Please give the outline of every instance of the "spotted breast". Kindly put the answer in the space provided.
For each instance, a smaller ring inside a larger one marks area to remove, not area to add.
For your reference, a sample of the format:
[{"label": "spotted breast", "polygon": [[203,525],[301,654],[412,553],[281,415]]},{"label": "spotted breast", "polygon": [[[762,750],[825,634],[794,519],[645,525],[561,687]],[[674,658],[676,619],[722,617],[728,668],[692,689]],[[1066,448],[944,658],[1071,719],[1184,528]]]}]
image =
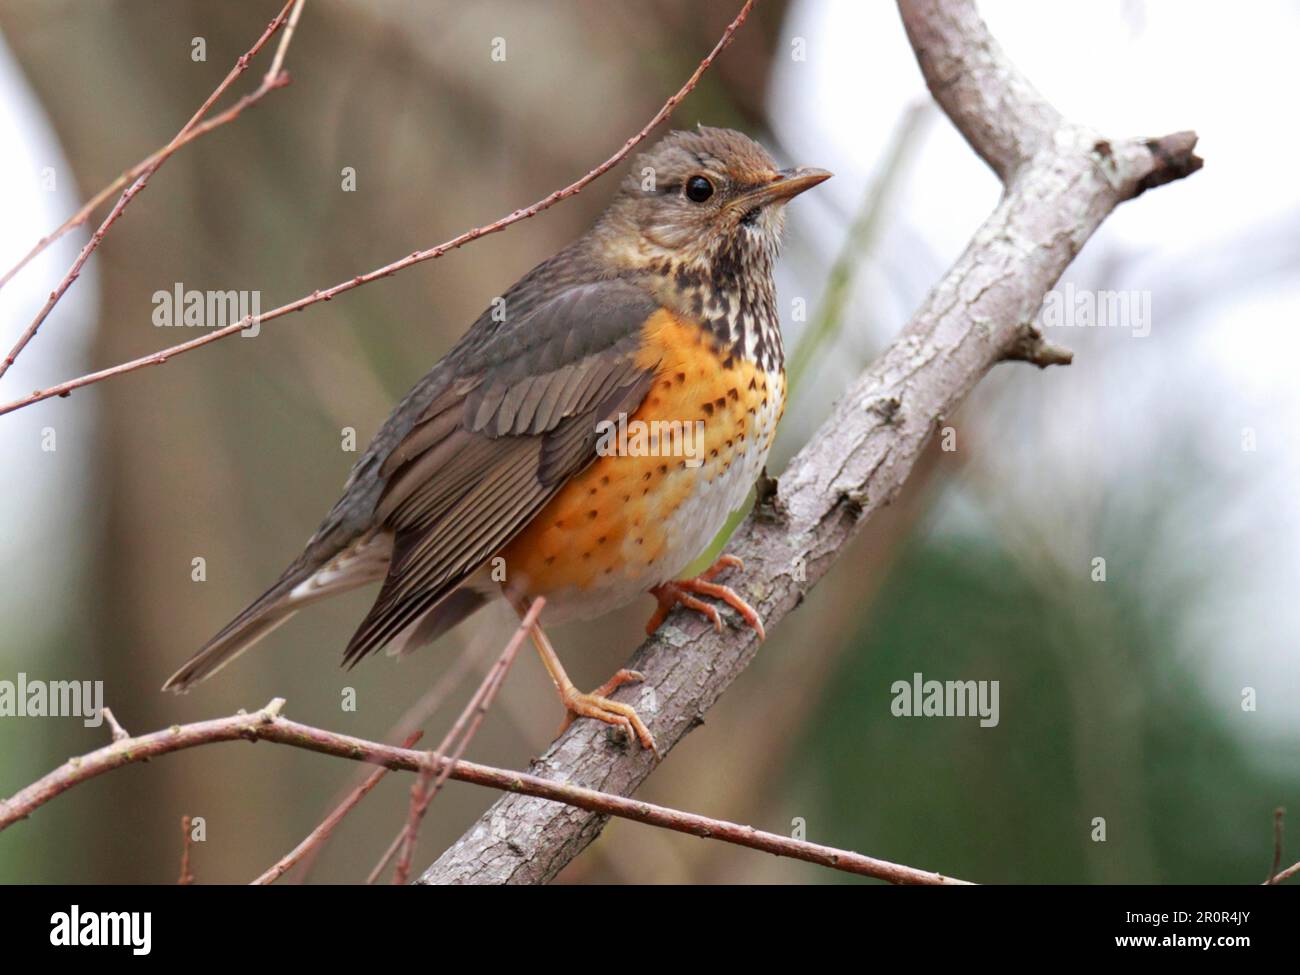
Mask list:
[{"label": "spotted breast", "polygon": [[742,504],[763,467],[784,407],[784,368],[735,354],[714,332],[685,317],[661,309],[645,323],[639,357],[644,368],[655,370],[655,380],[641,405],[631,416],[603,431],[596,460],[572,480],[502,552],[510,590],[525,597],[546,596],[548,619],[589,618],[625,603],[680,574],[710,543],[731,513]]}]

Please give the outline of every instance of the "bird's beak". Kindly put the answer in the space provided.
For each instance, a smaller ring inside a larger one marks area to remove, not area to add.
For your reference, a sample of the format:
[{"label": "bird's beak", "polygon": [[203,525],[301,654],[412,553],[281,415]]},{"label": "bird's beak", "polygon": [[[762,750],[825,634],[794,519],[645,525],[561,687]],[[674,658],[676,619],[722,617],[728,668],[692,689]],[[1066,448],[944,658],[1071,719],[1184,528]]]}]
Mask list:
[{"label": "bird's beak", "polygon": [[748,193],[738,201],[747,207],[760,206],[777,202],[785,202],[830,178],[833,174],[826,170],[810,167],[798,167],[780,171],[773,181]]}]

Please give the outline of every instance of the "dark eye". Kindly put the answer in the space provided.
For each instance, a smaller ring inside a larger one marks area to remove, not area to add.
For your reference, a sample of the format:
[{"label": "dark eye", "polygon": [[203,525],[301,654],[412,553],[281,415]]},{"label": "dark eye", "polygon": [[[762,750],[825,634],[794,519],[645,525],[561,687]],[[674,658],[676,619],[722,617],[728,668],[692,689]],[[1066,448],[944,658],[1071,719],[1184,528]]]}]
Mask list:
[{"label": "dark eye", "polygon": [[692,202],[701,203],[709,199],[713,194],[714,188],[711,182],[704,176],[698,175],[690,177],[685,186],[685,194]]}]

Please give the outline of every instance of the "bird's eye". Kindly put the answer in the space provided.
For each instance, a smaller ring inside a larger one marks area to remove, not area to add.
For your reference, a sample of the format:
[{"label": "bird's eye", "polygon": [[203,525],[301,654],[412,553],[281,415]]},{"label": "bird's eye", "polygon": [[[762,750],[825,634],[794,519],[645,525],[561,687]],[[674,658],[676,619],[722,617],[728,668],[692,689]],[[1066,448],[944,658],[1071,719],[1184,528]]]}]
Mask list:
[{"label": "bird's eye", "polygon": [[713,195],[714,189],[713,185],[705,176],[698,175],[690,177],[685,186],[685,194],[692,202],[701,203],[707,200]]}]

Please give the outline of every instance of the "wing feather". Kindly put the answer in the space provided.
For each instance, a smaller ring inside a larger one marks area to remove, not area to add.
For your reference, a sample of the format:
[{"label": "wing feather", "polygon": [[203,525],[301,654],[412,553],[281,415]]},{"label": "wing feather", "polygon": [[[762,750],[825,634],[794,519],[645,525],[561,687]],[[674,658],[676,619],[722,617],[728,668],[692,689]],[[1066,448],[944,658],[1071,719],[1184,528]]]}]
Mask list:
[{"label": "wing feather", "polygon": [[425,414],[391,451],[380,470],[387,478],[376,508],[376,519],[394,534],[393,558],[377,600],[348,645],[345,659],[352,663],[405,631],[452,593],[508,543],[572,476],[592,462],[599,421],[636,410],[653,380],[653,369],[638,363],[636,353],[641,328],[658,305],[649,295],[631,283],[616,280],[573,287],[532,310],[512,331],[468,358],[460,377],[429,405]]}]

